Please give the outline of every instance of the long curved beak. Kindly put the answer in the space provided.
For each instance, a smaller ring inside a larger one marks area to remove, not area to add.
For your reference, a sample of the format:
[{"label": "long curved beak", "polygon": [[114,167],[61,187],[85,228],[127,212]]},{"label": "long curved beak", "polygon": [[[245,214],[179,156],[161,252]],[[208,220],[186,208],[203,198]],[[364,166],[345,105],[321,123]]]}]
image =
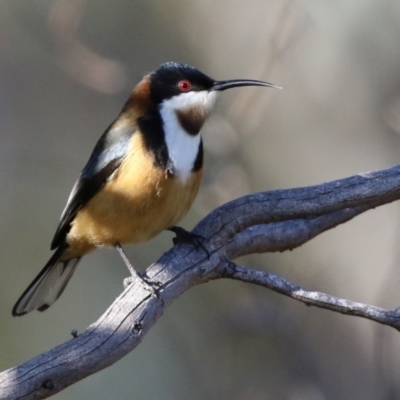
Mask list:
[{"label": "long curved beak", "polygon": [[234,80],[216,81],[211,88],[211,90],[220,91],[236,87],[247,86],[262,86],[275,88],[280,89],[282,89],[282,87],[270,83],[257,80],[243,79],[236,79]]}]

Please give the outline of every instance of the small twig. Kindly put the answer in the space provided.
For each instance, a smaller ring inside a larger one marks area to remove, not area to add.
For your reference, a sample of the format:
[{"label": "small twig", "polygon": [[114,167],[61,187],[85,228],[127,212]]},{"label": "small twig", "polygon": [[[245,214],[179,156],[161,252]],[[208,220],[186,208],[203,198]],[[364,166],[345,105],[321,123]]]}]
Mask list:
[{"label": "small twig", "polygon": [[227,278],[238,280],[259,285],[299,301],[310,306],[314,306],[348,315],[356,316],[368,319],[386,325],[391,326],[400,332],[400,307],[393,310],[388,310],[362,303],[336,297],[320,292],[305,289],[288,281],[280,276],[270,273],[253,269],[239,265],[230,261],[226,260],[223,276]]}]

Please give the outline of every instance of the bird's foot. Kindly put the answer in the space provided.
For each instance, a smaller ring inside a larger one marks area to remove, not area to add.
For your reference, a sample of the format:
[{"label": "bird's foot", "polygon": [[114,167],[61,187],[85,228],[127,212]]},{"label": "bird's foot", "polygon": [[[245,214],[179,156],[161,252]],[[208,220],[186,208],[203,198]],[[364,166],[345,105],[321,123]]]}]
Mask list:
[{"label": "bird's foot", "polygon": [[173,239],[173,243],[174,245],[182,243],[190,244],[194,246],[196,250],[202,249],[206,253],[208,258],[210,258],[210,255],[203,243],[207,240],[202,236],[188,231],[181,227],[177,226],[172,226],[166,230],[168,230],[175,233],[177,235]]},{"label": "bird's foot", "polygon": [[123,285],[124,289],[127,289],[135,280],[136,279],[132,276],[130,276],[123,279]]},{"label": "bird's foot", "polygon": [[[146,278],[144,274],[139,274],[141,273],[136,272],[136,274],[128,277],[123,280],[123,285],[124,289],[128,288],[129,286],[135,282],[138,282],[140,286],[142,286],[146,291],[150,292],[151,296],[155,298],[160,299],[160,296],[158,292],[158,289],[162,286],[161,283],[154,282],[150,282]],[[153,287],[156,286],[157,288]]]}]

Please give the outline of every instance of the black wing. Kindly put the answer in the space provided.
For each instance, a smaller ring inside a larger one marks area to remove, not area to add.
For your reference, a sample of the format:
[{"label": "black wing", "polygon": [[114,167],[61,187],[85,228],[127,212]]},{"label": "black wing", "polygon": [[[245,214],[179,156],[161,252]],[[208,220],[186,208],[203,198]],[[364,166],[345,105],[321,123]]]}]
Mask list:
[{"label": "black wing", "polygon": [[88,162],[82,171],[72,190],[65,208],[61,216],[60,222],[51,245],[52,250],[57,248],[64,243],[65,238],[71,227],[71,223],[79,210],[102,188],[110,177],[118,168],[122,162],[127,152],[130,139],[136,130],[135,124],[128,124],[121,126],[121,124],[114,122],[104,133],[97,143],[92,153]]}]

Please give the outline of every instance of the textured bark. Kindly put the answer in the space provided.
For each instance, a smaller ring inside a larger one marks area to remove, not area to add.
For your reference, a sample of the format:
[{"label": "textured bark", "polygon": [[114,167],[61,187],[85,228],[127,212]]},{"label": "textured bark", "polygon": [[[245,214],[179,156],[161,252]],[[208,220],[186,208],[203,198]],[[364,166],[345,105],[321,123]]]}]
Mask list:
[{"label": "textured bark", "polygon": [[137,279],[121,294],[101,317],[81,334],[25,363],[0,373],[0,399],[43,399],[112,364],[134,349],[170,304],[189,288],[212,279],[230,278],[260,285],[276,291],[304,303],[346,314],[364,317],[400,330],[400,312],[396,310],[385,310],[318,292],[306,290],[276,275],[254,270],[235,264],[232,259],[248,253],[282,251],[297,247],[321,233],[377,206],[391,202],[400,198],[400,165],[386,170],[363,174],[311,187],[265,192],[246,196],[221,206],[202,220],[193,232],[205,238],[203,245],[206,250],[186,244],[176,245],[146,270],[146,282]]}]

